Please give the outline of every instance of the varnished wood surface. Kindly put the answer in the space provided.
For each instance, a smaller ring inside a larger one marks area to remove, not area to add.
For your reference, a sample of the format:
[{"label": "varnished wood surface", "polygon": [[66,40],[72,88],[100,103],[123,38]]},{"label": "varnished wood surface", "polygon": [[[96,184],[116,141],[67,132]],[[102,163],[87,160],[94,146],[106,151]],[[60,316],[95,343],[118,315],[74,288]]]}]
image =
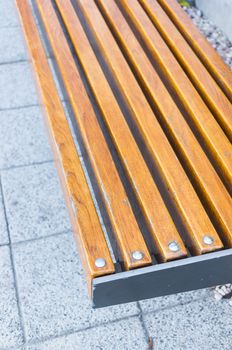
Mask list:
[{"label": "varnished wood surface", "polygon": [[185,12],[177,2],[176,0],[157,0],[162,6],[177,27],[188,42],[189,44],[199,57],[223,90],[224,92],[232,103],[232,73],[230,69],[224,62],[222,59],[207,40],[200,32]]},{"label": "varnished wood surface", "polygon": [[163,73],[170,82],[173,89],[174,89],[187,112],[192,122],[202,137],[205,145],[215,161],[218,171],[221,175],[229,188],[231,188],[232,180],[232,147],[231,143],[227,138],[217,122],[195,89],[183,70],[150,20],[142,8],[137,1],[129,0],[121,0],[120,3],[122,3],[131,20],[143,39],[143,41],[149,51]]},{"label": "varnished wood surface", "polygon": [[[90,282],[93,277],[109,274],[115,271],[114,267],[94,205],[76,150],[61,101],[60,101],[43,47],[41,43],[37,28],[28,2],[23,0],[16,0],[31,56],[46,113],[46,120],[48,127],[52,147],[62,183],[70,213],[76,238],[81,251],[81,255],[84,266]],[[100,257],[106,260],[106,266],[101,268],[95,267],[95,259]]]},{"label": "varnished wood surface", "polygon": [[184,163],[189,167],[189,171],[193,174],[195,180],[202,195],[206,200],[214,215],[221,229],[227,237],[227,241],[232,246],[232,224],[231,207],[232,205],[231,198],[213,167],[209,161],[187,123],[169,94],[148,58],[142,48],[115,2],[111,2],[107,0],[99,0],[98,2],[101,9],[112,30],[117,37],[124,52],[134,68],[141,84],[144,88],[145,93],[150,97],[161,115],[168,134],[172,136],[172,140],[179,147],[179,151]]},{"label": "varnished wood surface", "polygon": [[[71,38],[76,51],[100,108],[104,119],[117,149],[134,190],[146,218],[157,247],[158,254],[163,261],[175,259],[187,254],[183,243],[166,208],[158,189],[153,180],[132,135],[107,81],[100,67],[71,4],[61,0],[56,0],[57,4]],[[177,241],[180,247],[180,251],[174,252],[170,251],[168,246],[170,241]]]},{"label": "varnished wood surface", "polygon": [[[231,199],[232,185],[232,148],[230,140],[231,105],[229,101],[231,90],[229,71],[212,50],[193,26],[184,27],[187,20],[182,14],[181,9],[171,0],[53,0],[35,0],[68,97],[72,106],[75,118],[107,211],[119,251],[118,255],[124,269],[132,269],[153,263],[150,252],[155,253],[158,263],[205,253],[232,246]],[[28,1],[17,0],[19,9],[46,111],[46,118],[58,170],[66,197],[76,238],[80,247],[83,264],[90,283],[93,277],[114,273],[115,269],[108,248],[78,156],[67,118],[57,92],[36,24]],[[126,190],[133,191],[149,231],[145,236],[137,215],[132,211],[132,197],[128,198]],[[129,189],[125,189],[118,171],[119,161],[127,177]],[[116,161],[106,138],[106,131],[120,158]],[[94,265],[97,257],[103,257],[107,263],[105,267],[99,269]],[[135,250],[142,252],[143,260],[133,259],[132,254]],[[180,246],[178,251],[171,250],[169,244],[174,241]],[[205,244],[204,236],[212,237],[212,244]],[[105,128],[100,125],[98,118],[102,118]],[[177,39],[180,45],[173,45]],[[153,241],[152,247],[146,244]]]},{"label": "varnished wood surface", "polygon": [[[56,14],[50,1],[39,0],[38,4],[54,54],[60,70],[69,97],[88,153],[97,178],[100,190],[105,201],[105,204],[115,232],[115,237],[121,252],[122,260],[126,269],[130,269],[140,267],[151,263],[151,258],[142,235],[139,228],[132,211],[129,200],[122,184],[113,160],[91,104],[84,87],[62,29],[57,18]],[[143,255],[143,259],[139,260],[134,260],[132,254],[136,251],[140,251]],[[66,12],[68,14],[68,5],[66,1]]]},{"label": "varnished wood surface", "polygon": [[163,37],[187,74],[209,107],[213,112],[219,123],[224,130],[230,140],[232,141],[232,105],[205,67],[188,44],[157,1],[149,0],[140,0],[140,2]]},{"label": "varnished wood surface", "polygon": [[[147,146],[164,182],[173,201],[180,213],[187,230],[189,239],[191,242],[190,250],[200,253],[217,249],[221,246],[220,240],[201,203],[175,155],[141,90],[121,53],[93,0],[79,0],[83,12],[90,27],[91,27],[102,52],[110,68],[129,107],[133,114],[133,119],[139,128]],[[214,238],[215,245],[207,246],[203,243],[203,238],[206,232],[210,232]],[[86,53],[88,48],[84,47],[80,51]],[[85,57],[85,63],[90,62],[89,57]],[[79,37],[78,47],[80,47],[80,36]],[[111,2],[112,7],[114,2]]]}]

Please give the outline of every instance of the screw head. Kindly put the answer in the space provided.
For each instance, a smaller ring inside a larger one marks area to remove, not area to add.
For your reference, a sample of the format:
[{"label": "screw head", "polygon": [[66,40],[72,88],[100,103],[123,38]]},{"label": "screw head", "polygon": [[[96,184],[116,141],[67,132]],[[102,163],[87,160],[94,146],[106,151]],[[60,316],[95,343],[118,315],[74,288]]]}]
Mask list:
[{"label": "screw head", "polygon": [[173,241],[169,243],[168,246],[169,250],[173,252],[178,252],[180,250],[180,246],[179,245],[176,241]]},{"label": "screw head", "polygon": [[99,268],[103,268],[106,264],[106,263],[105,259],[101,258],[97,258],[95,261],[95,266]]},{"label": "screw head", "polygon": [[215,242],[214,241],[213,237],[209,236],[210,235],[205,235],[203,238],[203,242],[207,245],[211,245]]},{"label": "screw head", "polygon": [[138,260],[138,261],[143,259],[144,255],[141,251],[134,251],[132,254],[132,256],[134,260]]}]

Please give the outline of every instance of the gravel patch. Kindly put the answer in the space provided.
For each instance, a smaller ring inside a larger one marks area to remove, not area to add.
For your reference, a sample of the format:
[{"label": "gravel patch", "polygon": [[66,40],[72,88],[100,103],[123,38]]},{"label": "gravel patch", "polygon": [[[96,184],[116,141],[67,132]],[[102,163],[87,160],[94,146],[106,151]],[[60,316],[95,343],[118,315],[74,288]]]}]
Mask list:
[{"label": "gravel patch", "polygon": [[232,70],[232,44],[223,31],[218,27],[202,13],[203,12],[195,7],[183,7],[183,8],[201,32],[208,40],[218,53],[223,59],[230,67]]}]

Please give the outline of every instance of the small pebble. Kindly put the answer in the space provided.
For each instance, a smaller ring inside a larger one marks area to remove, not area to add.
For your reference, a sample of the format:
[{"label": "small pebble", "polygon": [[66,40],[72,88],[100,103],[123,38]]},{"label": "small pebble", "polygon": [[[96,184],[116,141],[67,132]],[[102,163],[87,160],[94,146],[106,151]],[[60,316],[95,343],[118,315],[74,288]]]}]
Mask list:
[{"label": "small pebble", "polygon": [[[214,290],[214,296],[217,301],[230,297],[232,292],[232,284],[225,284],[227,285],[217,286]],[[232,298],[229,299],[229,303],[232,307]]]}]

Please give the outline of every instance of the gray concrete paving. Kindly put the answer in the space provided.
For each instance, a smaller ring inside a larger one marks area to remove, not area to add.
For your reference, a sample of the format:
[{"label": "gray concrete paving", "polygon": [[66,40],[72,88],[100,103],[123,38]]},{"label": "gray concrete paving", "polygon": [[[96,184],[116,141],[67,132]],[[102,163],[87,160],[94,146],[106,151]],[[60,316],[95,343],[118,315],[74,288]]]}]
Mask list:
[{"label": "gray concrete paving", "polygon": [[1,126],[0,131],[0,169],[7,169],[13,167],[27,165],[52,160],[52,155],[47,140],[47,136],[45,132],[45,127],[41,109],[40,107],[37,106],[33,107],[29,107],[0,111],[0,122]]},{"label": "gray concrete paving", "polygon": [[83,277],[83,273],[71,232],[18,245],[13,249],[15,260],[19,292],[22,298],[22,307],[23,317],[25,321],[25,328],[26,336],[29,341],[34,341],[55,336],[88,328],[107,323],[139,314],[139,309],[135,303],[128,305],[115,306],[103,309],[93,310],[91,306],[85,283]]},{"label": "gray concrete paving", "polygon": [[31,69],[30,65],[26,62],[19,62],[17,63],[7,63],[0,65],[0,97],[1,95],[0,104],[0,110],[7,109],[16,108],[38,104],[39,98],[38,100],[37,88],[33,80]]},{"label": "gray concrete paving", "polygon": [[82,331],[78,333],[47,341],[42,344],[31,346],[26,349],[29,350],[67,350],[82,349],[89,350],[112,349],[116,350],[147,349],[147,344],[143,329],[139,320],[138,317],[132,317],[127,319],[93,328]]},{"label": "gray concrete paving", "polygon": [[40,109],[35,85],[22,38],[17,14],[13,0],[0,0],[0,182],[0,350],[80,350],[148,350],[148,337],[154,337],[154,350],[193,350],[232,350],[232,333],[231,308],[225,302],[215,303],[211,290],[205,290],[101,309],[93,310],[90,304],[79,258],[70,228],[70,224],[43,125],[42,113]]},{"label": "gray concrete paving", "polygon": [[0,0],[0,14],[1,18],[0,23],[0,27],[10,27],[19,26],[19,19],[15,5],[14,0]]},{"label": "gray concrete paving", "polygon": [[27,60],[28,58],[27,50],[26,49],[25,42],[23,38],[23,34],[19,29],[18,27],[5,27],[1,28],[0,26],[1,47],[0,45],[0,62],[3,63],[13,62]]},{"label": "gray concrete paving", "polygon": [[12,264],[9,246],[0,247],[0,349],[15,347],[23,344],[23,334],[19,316],[17,300],[15,287],[14,274],[12,268]]},{"label": "gray concrete paving", "polygon": [[164,309],[154,313],[146,314],[144,317],[144,321],[148,331],[154,339],[155,348],[162,350],[174,350],[178,349],[199,350],[220,349],[227,350],[231,350],[232,344],[232,326],[231,309],[226,301],[219,303],[211,298],[206,298],[194,301],[190,303],[177,305],[171,308]]},{"label": "gray concrete paving", "polygon": [[56,175],[54,163],[46,163],[36,165],[11,169],[6,171],[2,171],[2,183],[9,226],[12,242],[17,242],[46,236],[52,234],[63,232],[70,228],[70,224],[59,181]]}]

